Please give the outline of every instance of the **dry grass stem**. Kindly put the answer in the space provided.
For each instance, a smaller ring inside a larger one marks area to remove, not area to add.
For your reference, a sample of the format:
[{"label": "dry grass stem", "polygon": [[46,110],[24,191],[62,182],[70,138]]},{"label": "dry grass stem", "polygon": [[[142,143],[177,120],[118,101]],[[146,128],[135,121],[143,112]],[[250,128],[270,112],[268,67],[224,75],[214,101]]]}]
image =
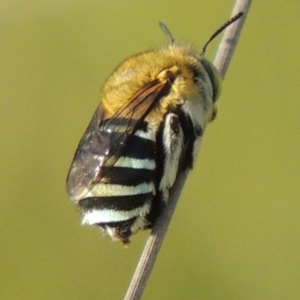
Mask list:
[{"label": "dry grass stem", "polygon": [[[141,299],[144,290],[162,244],[178,200],[188,175],[188,171],[184,173],[180,173],[171,190],[168,204],[156,221],[153,227],[151,234],[148,239],[145,246],[126,294],[123,300],[137,300]],[[244,16],[226,29],[219,47],[214,63],[220,73],[222,78],[224,78],[240,34],[243,25],[251,4],[251,0],[237,0],[233,9],[232,16],[236,15],[239,12],[244,12]]]}]

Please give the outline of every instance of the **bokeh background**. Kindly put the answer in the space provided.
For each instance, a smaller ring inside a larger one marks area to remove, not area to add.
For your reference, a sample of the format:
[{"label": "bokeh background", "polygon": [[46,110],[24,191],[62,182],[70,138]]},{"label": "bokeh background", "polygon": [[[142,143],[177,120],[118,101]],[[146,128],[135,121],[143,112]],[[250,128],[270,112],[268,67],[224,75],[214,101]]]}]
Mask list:
[{"label": "bokeh background", "polygon": [[[101,299],[122,299],[149,232],[138,233],[127,250],[103,236],[95,229],[81,226],[75,207],[71,204],[65,191],[65,178],[77,144],[99,101],[99,89],[112,70],[125,58],[138,52],[167,42],[157,24],[160,19],[167,23],[177,40],[189,41],[201,47],[214,30],[229,17],[233,4],[232,0],[172,1],[87,1],[79,0],[19,1],[0,1],[0,123],[1,137],[0,158],[1,190],[0,213],[0,300]],[[218,104],[220,114],[207,130],[197,163],[188,180],[143,299],[256,299],[300,299],[300,83],[300,33],[300,2],[296,0],[254,1],[224,83],[223,92]],[[210,46],[207,56],[213,59],[218,43],[218,39]]]}]

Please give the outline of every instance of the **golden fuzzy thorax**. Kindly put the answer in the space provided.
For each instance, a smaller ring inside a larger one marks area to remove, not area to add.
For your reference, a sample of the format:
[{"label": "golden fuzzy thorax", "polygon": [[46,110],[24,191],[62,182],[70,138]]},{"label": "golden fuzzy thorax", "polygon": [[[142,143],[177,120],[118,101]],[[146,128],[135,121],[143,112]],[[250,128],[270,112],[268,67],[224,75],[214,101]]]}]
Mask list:
[{"label": "golden fuzzy thorax", "polygon": [[[132,99],[133,95],[147,84],[156,80],[158,80],[162,83],[166,82],[170,73],[174,79],[170,92],[160,100],[158,104],[147,117],[148,120],[155,119],[160,122],[164,115],[168,110],[173,109],[184,104],[185,101],[190,101],[204,118],[204,125],[212,119],[214,112],[214,107],[212,103],[213,93],[211,81],[196,52],[187,46],[173,44],[164,48],[135,55],[124,61],[111,75],[106,82],[102,90],[102,103],[105,113],[105,119],[113,116],[118,110]],[[195,71],[197,76],[197,80],[195,80]]]}]

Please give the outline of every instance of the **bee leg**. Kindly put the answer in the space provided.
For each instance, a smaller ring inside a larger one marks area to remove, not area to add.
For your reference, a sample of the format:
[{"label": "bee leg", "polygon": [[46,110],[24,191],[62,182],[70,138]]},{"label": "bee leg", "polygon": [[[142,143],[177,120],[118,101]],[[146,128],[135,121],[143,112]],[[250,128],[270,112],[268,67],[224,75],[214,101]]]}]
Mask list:
[{"label": "bee leg", "polygon": [[174,113],[168,113],[165,118],[163,130],[162,137],[163,150],[165,155],[164,164],[163,176],[160,182],[159,189],[162,194],[162,200],[165,202],[169,199],[169,190],[173,185],[178,173],[179,166],[184,146],[184,136],[182,128],[178,116]]}]

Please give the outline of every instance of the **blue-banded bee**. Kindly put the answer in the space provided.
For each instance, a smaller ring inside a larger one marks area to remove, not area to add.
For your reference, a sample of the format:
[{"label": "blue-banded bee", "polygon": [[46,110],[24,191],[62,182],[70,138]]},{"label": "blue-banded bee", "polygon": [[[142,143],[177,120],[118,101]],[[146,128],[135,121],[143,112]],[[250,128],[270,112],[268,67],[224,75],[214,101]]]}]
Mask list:
[{"label": "blue-banded bee", "polygon": [[160,24],[170,41],[168,46],[134,55],[123,62],[108,78],[102,89],[102,100],[96,111],[77,148],[67,179],[67,190],[73,202],[78,205],[82,216],[82,223],[99,227],[114,240],[119,240],[127,244],[131,235],[142,229],[151,228],[156,218],[169,198],[169,191],[180,171],[191,169],[206,126],[216,115],[215,103],[221,91],[221,79],[213,64],[204,57],[205,49],[214,36],[241,16],[240,13],[219,29],[205,45],[200,55],[192,47],[176,43],[166,25]]}]

